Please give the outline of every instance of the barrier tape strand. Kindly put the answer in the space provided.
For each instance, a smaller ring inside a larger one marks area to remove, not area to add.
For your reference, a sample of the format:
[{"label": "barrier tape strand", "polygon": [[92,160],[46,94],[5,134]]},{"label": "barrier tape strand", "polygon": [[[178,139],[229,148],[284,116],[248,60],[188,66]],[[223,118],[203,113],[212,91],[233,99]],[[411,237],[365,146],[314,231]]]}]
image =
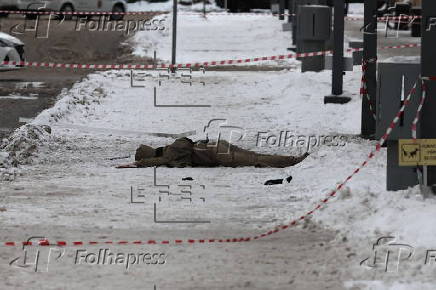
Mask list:
[{"label": "barrier tape strand", "polygon": [[378,60],[374,59],[369,59],[371,60],[362,60],[362,73],[361,86],[360,95],[362,99],[365,98],[366,98],[369,105],[369,108],[372,115],[375,121],[377,119],[373,105],[370,97],[368,93],[367,86],[366,72],[368,67],[368,64],[371,62],[375,62]]},{"label": "barrier tape strand", "polygon": [[417,109],[416,115],[412,123],[411,132],[412,130],[412,138],[415,142],[417,138],[417,124],[418,124],[421,113],[426,97],[427,93],[427,89],[426,85],[423,80],[422,85],[422,96],[419,105]]},{"label": "barrier tape strand", "polygon": [[[302,53],[270,56],[230,60],[210,61],[180,64],[124,64],[70,64],[58,63],[36,62],[30,62],[22,61],[18,62],[14,61],[4,61],[0,62],[1,65],[28,67],[36,67],[74,69],[145,69],[168,68],[179,68],[208,67],[224,65],[246,64],[247,63],[278,60],[282,60],[298,58],[304,58],[331,54],[334,52],[330,50],[326,51],[310,52]],[[388,46],[380,47],[379,50],[409,48],[420,47],[420,43],[413,43],[411,44],[404,44],[392,46]],[[363,48],[348,48],[347,52],[363,51]]]}]

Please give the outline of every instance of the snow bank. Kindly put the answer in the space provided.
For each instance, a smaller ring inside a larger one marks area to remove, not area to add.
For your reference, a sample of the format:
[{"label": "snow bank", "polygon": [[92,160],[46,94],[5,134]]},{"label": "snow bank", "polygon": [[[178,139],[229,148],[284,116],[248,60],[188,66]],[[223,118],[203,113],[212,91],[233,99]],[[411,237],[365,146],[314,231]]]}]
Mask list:
[{"label": "snow bank", "polygon": [[38,154],[40,146],[45,146],[52,141],[51,128],[46,125],[39,125],[27,124],[14,131],[14,133],[0,143],[0,182],[4,182],[6,181],[11,182],[15,180],[16,176],[21,174],[22,169],[17,167],[21,165],[31,164]]}]

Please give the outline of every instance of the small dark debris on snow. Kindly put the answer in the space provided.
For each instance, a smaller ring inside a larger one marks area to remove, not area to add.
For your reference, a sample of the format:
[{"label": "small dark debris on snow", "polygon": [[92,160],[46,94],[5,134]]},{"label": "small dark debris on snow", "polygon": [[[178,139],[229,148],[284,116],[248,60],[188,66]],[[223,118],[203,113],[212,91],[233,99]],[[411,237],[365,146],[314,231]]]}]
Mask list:
[{"label": "small dark debris on snow", "polygon": [[272,185],[283,184],[284,180],[285,180],[289,183],[291,182],[292,178],[292,176],[290,176],[284,179],[276,179],[268,180],[263,184],[266,185]]}]

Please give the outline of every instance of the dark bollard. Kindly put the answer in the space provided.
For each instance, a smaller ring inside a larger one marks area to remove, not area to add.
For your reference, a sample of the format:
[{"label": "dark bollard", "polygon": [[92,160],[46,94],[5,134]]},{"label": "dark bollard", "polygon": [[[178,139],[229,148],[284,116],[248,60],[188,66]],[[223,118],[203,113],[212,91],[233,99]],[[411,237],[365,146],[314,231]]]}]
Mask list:
[{"label": "dark bollard", "polygon": [[363,55],[363,41],[350,41],[349,44],[350,49],[362,49],[362,50],[352,52],[353,61],[353,65],[361,65],[362,63]]},{"label": "dark bollard", "polygon": [[[325,42],[330,38],[331,30],[331,8],[327,6],[317,5],[302,5],[298,7],[297,23],[297,52],[302,53],[322,51],[325,49]],[[324,68],[324,55],[319,56],[315,56],[303,58],[300,58],[302,62],[302,72],[309,71],[322,71]]]},{"label": "dark bollard", "polygon": [[[421,73],[423,77],[432,77],[436,76],[436,60],[435,56],[436,46],[436,1],[432,0],[422,0],[422,35],[421,66]],[[436,94],[436,80],[426,80],[425,82],[427,94],[428,97],[422,109],[421,128],[421,138],[426,139],[436,139],[436,100],[434,97]],[[426,173],[426,182],[425,186],[434,186],[436,183],[436,166],[429,166],[424,168]]]},{"label": "dark bollard", "polygon": [[[399,165],[399,139],[412,139],[411,125],[416,115],[416,112],[419,105],[421,93],[419,76],[420,74],[421,66],[418,60],[414,63],[405,63],[383,62],[379,63],[377,94],[377,100],[373,107],[376,108],[376,138],[378,139],[382,137],[404,103],[407,96],[416,82],[418,82],[416,92],[412,97],[396,127],[392,131],[386,143],[387,147],[387,190],[393,191],[406,189],[419,183],[416,170],[416,167],[405,167]],[[418,134],[420,133],[418,128]]]},{"label": "dark bollard", "polygon": [[285,8],[285,1],[287,0],[279,0],[279,20],[284,20]]},{"label": "dark bollard", "polygon": [[370,106],[375,103],[377,82],[376,77],[376,71],[377,65],[373,60],[377,60],[377,34],[376,30],[377,26],[377,1],[369,0],[365,0],[364,3],[365,7],[363,32],[364,38],[364,46],[363,59],[368,63],[366,71],[366,78],[367,90],[369,98],[369,102],[366,98],[362,99],[361,130],[361,134],[363,138],[373,139],[376,131],[376,124]]},{"label": "dark bollard", "polygon": [[415,19],[414,17],[411,27],[411,36],[414,37],[421,37],[421,18],[418,17],[421,16],[421,7],[413,7],[412,10],[412,15],[417,17]]}]

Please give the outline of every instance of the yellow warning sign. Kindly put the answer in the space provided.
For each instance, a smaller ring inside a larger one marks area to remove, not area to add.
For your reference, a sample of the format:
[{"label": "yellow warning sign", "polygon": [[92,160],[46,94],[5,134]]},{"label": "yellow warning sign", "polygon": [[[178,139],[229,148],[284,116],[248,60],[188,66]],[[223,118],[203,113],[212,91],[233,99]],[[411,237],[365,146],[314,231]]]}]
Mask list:
[{"label": "yellow warning sign", "polygon": [[424,166],[436,166],[436,139],[419,139],[415,140],[411,139],[403,139],[399,141],[399,166],[415,166],[419,165]]}]

